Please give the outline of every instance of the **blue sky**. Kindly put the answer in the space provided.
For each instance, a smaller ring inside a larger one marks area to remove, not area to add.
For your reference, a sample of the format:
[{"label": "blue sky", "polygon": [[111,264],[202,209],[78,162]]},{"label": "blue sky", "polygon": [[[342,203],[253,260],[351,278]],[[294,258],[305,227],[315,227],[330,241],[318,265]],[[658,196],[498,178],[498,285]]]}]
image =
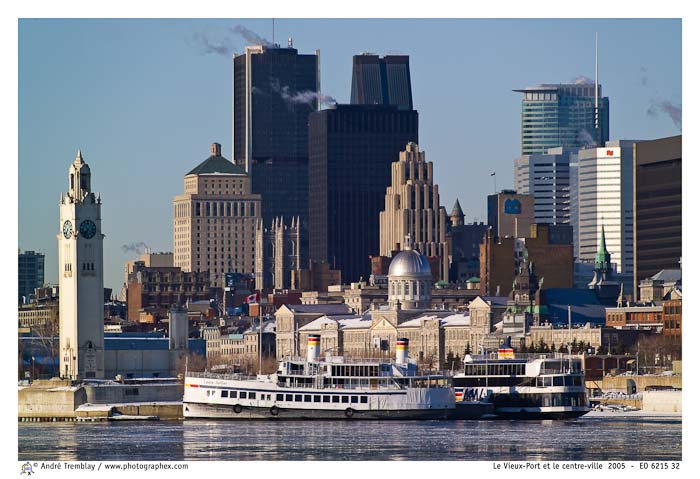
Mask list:
[{"label": "blue sky", "polygon": [[[229,30],[238,24],[268,39],[272,37],[272,20],[19,20],[19,247],[46,253],[46,281],[57,282],[58,198],[67,188],[67,171],[79,147],[92,169],[94,189],[102,194],[105,241],[105,286],[120,290],[124,263],[136,255],[122,252],[121,245],[144,242],[155,251],[172,251],[172,198],[183,191],[183,175],[207,157],[210,142],[218,141],[228,159],[231,155],[231,54],[245,47],[245,39]],[[555,20],[454,19],[448,20],[288,20],[276,20],[276,42],[284,44],[290,35],[302,54],[321,49],[322,91],[343,103],[350,101],[351,55],[363,52],[410,54],[414,107],[419,111],[420,145],[433,165],[443,204],[449,211],[458,196],[468,220],[486,220],[486,195],[494,191],[490,173],[496,171],[499,189],[513,186],[513,160],[519,153],[520,95],[511,90],[535,84],[568,82],[581,75],[594,77],[594,34],[600,33],[600,78],[604,94],[610,98],[610,131],[612,139],[650,139],[679,134],[681,129],[663,109],[662,104],[681,105],[681,20]],[[224,54],[207,53],[203,39],[225,50]]]}]

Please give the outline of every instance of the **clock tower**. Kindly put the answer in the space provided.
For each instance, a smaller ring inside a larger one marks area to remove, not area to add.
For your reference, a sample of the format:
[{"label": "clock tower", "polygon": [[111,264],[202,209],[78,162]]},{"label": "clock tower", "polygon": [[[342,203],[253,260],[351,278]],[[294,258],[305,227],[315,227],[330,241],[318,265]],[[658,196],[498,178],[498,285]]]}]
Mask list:
[{"label": "clock tower", "polygon": [[78,380],[104,377],[104,342],[103,235],[101,229],[101,198],[91,191],[91,172],[79,149],[75,160],[69,169],[69,191],[61,194],[58,242],[59,273],[60,373],[62,378]]}]

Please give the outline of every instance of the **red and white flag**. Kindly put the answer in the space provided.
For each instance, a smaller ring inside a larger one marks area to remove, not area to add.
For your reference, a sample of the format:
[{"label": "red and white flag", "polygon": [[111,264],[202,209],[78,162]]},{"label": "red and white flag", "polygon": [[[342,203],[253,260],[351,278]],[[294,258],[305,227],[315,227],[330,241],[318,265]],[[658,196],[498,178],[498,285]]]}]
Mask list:
[{"label": "red and white flag", "polygon": [[260,299],[260,294],[259,292],[255,292],[245,298],[244,304],[258,304]]}]

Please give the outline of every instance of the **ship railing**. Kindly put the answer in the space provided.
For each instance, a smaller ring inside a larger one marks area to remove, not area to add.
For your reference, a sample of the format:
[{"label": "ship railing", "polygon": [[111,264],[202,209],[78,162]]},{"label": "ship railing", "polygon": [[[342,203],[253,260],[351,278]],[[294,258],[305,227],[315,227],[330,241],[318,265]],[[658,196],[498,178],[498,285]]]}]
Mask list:
[{"label": "ship railing", "polygon": [[[580,356],[575,354],[569,355],[566,353],[560,353],[557,352],[553,353],[513,353],[511,359],[527,360],[546,359],[573,359],[580,358]],[[491,353],[479,354],[468,354],[474,360],[498,360],[498,352],[489,352]]]},{"label": "ship railing", "polygon": [[206,372],[197,372],[187,371],[187,377],[204,378],[215,379],[238,380],[256,380],[258,376],[252,375],[246,375],[239,373],[217,373],[205,371]]}]

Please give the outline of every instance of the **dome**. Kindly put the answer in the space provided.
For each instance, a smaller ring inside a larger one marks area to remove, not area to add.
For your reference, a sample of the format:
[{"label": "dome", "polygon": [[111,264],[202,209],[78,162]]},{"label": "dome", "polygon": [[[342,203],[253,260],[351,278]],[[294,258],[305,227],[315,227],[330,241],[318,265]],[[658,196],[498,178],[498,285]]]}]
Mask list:
[{"label": "dome", "polygon": [[396,276],[431,276],[431,270],[427,258],[419,252],[415,250],[403,250],[394,257],[390,264],[388,274],[389,277]]}]

